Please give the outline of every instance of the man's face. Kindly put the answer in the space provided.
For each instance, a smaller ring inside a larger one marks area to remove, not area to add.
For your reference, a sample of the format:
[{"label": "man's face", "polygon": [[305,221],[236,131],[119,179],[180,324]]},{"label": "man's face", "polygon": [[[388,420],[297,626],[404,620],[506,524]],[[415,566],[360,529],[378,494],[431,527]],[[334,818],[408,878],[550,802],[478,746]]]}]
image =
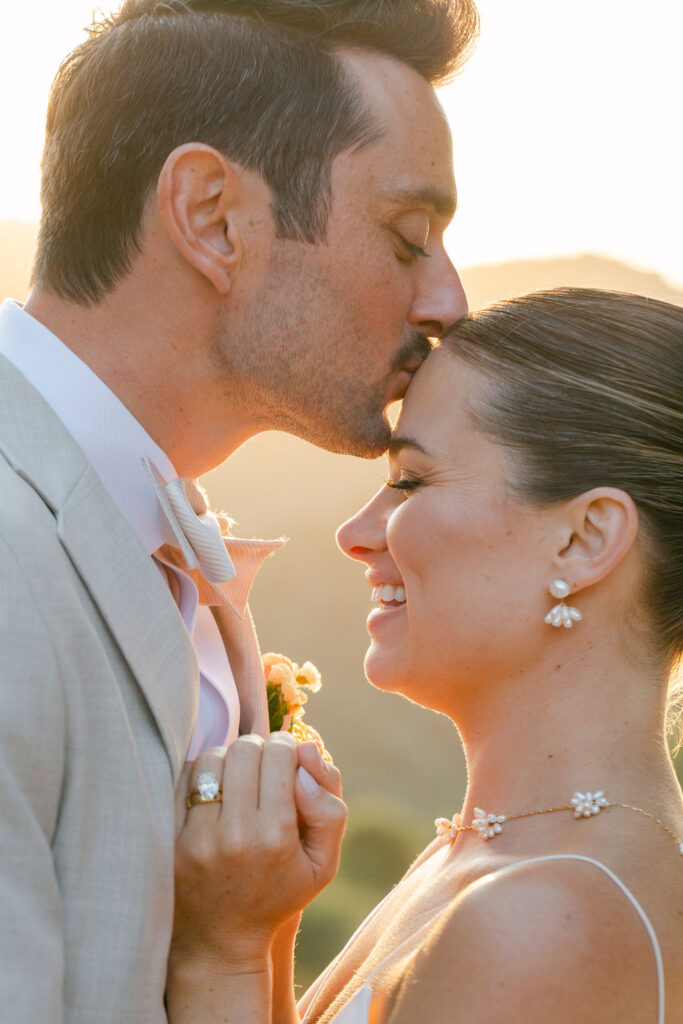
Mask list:
[{"label": "man's face", "polygon": [[388,405],[404,395],[413,374],[431,349],[427,338],[439,336],[468,310],[460,280],[443,247],[443,233],[456,207],[450,133],[432,88],[413,70],[388,58],[369,54],[348,54],[343,58],[362,85],[364,96],[381,129],[380,137],[362,149],[341,153],[332,164],[332,199],[325,243],[317,245],[275,239],[272,224],[267,245],[259,245],[263,273],[242,276],[242,286],[233,298],[230,333],[233,337],[237,319],[241,341],[230,363],[257,397],[261,428],[287,430],[329,450],[370,457],[386,450],[390,432],[386,412]]}]

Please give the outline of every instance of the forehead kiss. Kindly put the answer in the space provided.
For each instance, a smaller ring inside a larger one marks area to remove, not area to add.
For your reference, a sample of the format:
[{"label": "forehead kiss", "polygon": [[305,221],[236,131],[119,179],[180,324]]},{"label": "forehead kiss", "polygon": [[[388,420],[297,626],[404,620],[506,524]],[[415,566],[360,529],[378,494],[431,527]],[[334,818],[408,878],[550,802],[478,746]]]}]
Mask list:
[{"label": "forehead kiss", "polygon": [[456,445],[464,455],[466,437],[474,427],[471,411],[481,384],[477,374],[445,348],[438,346],[431,349],[428,357],[414,376],[404,398],[399,416],[390,438],[388,453],[390,467],[397,468],[410,456],[419,457],[422,463],[447,460],[453,461]]}]

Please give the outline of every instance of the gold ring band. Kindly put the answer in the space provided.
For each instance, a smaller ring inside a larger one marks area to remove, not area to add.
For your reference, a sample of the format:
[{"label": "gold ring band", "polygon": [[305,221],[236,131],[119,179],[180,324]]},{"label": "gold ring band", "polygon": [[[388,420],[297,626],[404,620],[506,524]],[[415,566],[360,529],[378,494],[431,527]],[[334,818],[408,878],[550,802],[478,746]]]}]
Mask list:
[{"label": "gold ring band", "polygon": [[191,791],[186,800],[186,805],[188,809],[200,804],[221,803],[223,799],[223,792],[220,788],[215,796],[208,797],[204,795],[198,790]]}]

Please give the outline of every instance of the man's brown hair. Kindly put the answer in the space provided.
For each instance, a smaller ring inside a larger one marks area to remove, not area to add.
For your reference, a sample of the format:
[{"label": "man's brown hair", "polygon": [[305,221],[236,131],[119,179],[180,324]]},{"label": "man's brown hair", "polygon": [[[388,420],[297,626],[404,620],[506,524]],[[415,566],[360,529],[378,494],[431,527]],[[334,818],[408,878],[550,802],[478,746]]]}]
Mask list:
[{"label": "man's brown hair", "polygon": [[434,86],[445,82],[461,66],[478,25],[474,0],[127,0],[119,13],[93,26],[88,39],[65,59],[55,80],[48,109],[42,185],[42,214],[33,281],[64,298],[85,305],[99,301],[129,270],[138,249],[145,208],[166,159],[174,147],[191,142],[207,143],[246,168],[259,173],[272,191],[272,205],[278,236],[316,244],[324,240],[330,199],[330,166],[336,154],[371,140],[377,130],[358,90],[335,51],[341,47],[362,48],[388,55],[412,67]]}]

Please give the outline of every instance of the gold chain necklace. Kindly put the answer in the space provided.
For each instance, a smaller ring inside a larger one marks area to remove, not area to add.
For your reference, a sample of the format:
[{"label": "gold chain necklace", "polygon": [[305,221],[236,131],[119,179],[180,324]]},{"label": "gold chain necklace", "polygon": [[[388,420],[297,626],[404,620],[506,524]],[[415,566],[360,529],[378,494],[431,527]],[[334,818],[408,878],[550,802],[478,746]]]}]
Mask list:
[{"label": "gold chain necklace", "polygon": [[609,801],[602,790],[596,792],[574,793],[570,804],[509,815],[495,814],[488,813],[479,807],[475,807],[475,816],[469,825],[462,824],[462,814],[455,814],[452,819],[439,818],[435,820],[437,838],[452,846],[460,832],[477,831],[482,839],[487,841],[501,834],[505,823],[539,815],[571,811],[575,819],[590,818],[599,814],[602,809],[617,807],[635,812],[651,820],[676,842],[679,852],[683,857],[683,840],[678,836],[663,822],[652,814],[641,808],[631,805]]}]

